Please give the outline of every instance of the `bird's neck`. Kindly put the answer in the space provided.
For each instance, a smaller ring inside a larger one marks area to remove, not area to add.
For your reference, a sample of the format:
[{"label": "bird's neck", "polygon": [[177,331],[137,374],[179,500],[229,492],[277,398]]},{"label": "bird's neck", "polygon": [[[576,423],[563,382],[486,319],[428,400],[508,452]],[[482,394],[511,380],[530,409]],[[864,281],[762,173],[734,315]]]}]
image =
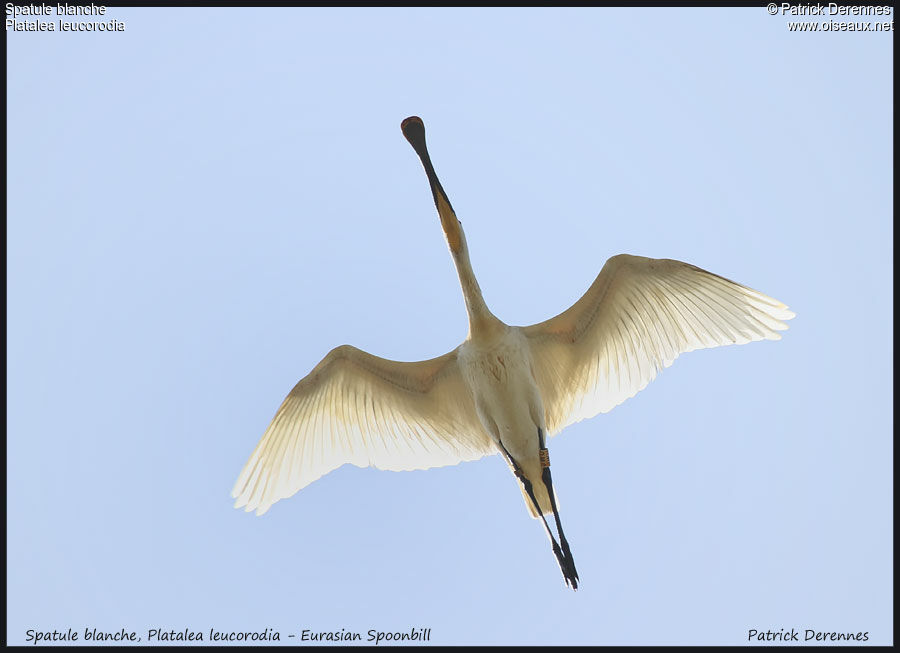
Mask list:
[{"label": "bird's neck", "polygon": [[463,246],[457,251],[453,252],[453,257],[457,270],[466,306],[469,323],[469,339],[489,339],[501,333],[505,325],[496,317],[492,313],[487,306],[483,297],[482,292],[473,271],[467,248]]},{"label": "bird's neck", "polygon": [[469,320],[469,339],[492,340],[505,331],[505,325],[492,314],[484,301],[480,287],[475,277],[470,260],[464,231],[438,179],[423,144],[420,156],[428,177],[435,203],[446,239],[457,270],[464,297]]}]

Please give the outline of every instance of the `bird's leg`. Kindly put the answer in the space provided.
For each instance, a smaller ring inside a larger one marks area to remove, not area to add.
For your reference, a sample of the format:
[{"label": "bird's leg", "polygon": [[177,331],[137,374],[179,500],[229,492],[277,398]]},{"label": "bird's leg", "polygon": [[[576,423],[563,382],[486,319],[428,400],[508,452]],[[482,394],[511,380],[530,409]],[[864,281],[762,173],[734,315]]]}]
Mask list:
[{"label": "bird's leg", "polygon": [[[538,502],[534,494],[532,483],[525,475],[501,441],[498,440],[502,450],[515,475],[523,485],[527,494],[532,502],[537,513],[540,517],[546,532],[551,542],[552,548],[565,579],[566,583],[574,589],[577,589],[577,573],[573,578],[569,571],[570,567],[569,560],[563,553],[560,547],[552,533],[546,520],[543,515]],[[571,570],[574,571],[574,565],[571,565]]]},{"label": "bird's leg", "polygon": [[549,452],[545,447],[543,430],[539,428],[538,431],[542,469],[542,479],[547,489],[560,540],[562,551],[568,562],[570,574],[573,580],[573,584],[577,589],[577,582],[579,578],[574,564],[574,560],[568,543],[563,530],[555,499],[555,495],[553,490],[549,459]]}]

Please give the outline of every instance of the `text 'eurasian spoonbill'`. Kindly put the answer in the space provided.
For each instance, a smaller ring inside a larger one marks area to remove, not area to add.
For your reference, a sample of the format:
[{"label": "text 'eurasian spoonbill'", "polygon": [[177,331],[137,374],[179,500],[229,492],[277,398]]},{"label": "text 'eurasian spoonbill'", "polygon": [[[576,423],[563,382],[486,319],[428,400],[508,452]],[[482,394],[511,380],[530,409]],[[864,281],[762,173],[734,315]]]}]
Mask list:
[{"label": "text 'eurasian spoonbill'", "polygon": [[[540,516],[567,584],[576,590],[579,578],[560,520],[553,489],[546,439],[573,423],[608,411],[639,392],[680,354],[697,349],[766,339],[777,340],[793,314],[785,305],[761,293],[694,266],[674,260],[622,255],[610,257],[586,293],[570,308],[545,322],[525,327],[509,326],[494,316],[487,307],[471,266],[465,235],[429,158],[423,121],[415,116],[404,119],[400,128],[422,162],[462,288],[469,322],[467,339],[450,353],[422,362],[399,362],[380,358],[345,344],[332,350],[286,397],[240,474],[232,491],[236,506],[263,514],[278,500],[287,497],[345,463],[391,470],[412,470],[454,464],[501,452],[519,482],[527,506],[534,518]],[[544,515],[552,512],[559,538],[557,543]]]}]

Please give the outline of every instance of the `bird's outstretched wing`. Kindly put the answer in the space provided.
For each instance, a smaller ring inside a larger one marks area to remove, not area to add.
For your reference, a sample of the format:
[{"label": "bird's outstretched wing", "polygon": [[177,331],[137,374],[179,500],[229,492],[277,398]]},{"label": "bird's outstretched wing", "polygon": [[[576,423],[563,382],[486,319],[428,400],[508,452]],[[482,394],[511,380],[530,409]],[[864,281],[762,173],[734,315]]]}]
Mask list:
[{"label": "bird's outstretched wing", "polygon": [[262,514],[277,500],[288,497],[323,475],[345,463],[391,470],[423,469],[477,459],[497,451],[476,415],[473,401],[459,371],[456,350],[437,358],[418,362],[398,362],[380,358],[345,344],[331,351],[287,396],[241,472],[232,492],[236,506]]},{"label": "bird's outstretched wing", "polygon": [[669,366],[680,353],[702,348],[767,339],[780,340],[779,331],[787,328],[783,321],[795,316],[785,305],[761,293],[689,264],[674,260],[619,255],[609,259],[587,292],[569,309],[549,320],[523,328],[531,347],[536,380],[543,398],[547,428],[553,435],[568,425],[610,410],[643,389],[662,368]]}]

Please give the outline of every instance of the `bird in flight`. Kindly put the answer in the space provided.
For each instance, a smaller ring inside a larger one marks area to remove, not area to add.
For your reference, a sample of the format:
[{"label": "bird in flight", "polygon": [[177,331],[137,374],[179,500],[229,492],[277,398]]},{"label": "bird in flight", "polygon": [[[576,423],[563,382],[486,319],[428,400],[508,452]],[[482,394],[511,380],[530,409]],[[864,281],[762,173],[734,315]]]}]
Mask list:
[{"label": "bird in flight", "polygon": [[[609,411],[641,390],[680,354],[697,349],[767,339],[776,341],[794,315],[784,304],[759,292],[684,262],[621,254],[609,259],[585,294],[567,310],[546,321],[526,327],[508,326],[489,311],[475,277],[463,229],[435,172],[426,146],[424,122],[414,115],[402,121],[401,130],[422,162],[463,293],[470,328],[465,341],[451,352],[426,361],[400,362],[381,358],[345,344],[334,349],[287,395],[241,472],[232,491],[236,507],[263,514],[279,499],[286,498],[344,463],[396,471],[432,468],[500,453],[516,477],[530,515],[541,520],[567,585],[577,590],[579,578],[560,519],[551,475],[547,439],[572,423]],[[545,515],[551,515],[560,541],[556,540]]]}]

